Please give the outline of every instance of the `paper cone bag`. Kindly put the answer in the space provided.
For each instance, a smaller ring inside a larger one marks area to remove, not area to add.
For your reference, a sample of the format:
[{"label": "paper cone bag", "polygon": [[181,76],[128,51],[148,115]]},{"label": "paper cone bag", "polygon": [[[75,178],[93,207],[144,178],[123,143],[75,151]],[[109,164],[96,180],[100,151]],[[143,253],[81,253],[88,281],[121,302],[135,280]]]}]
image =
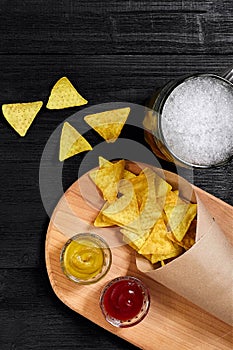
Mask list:
[{"label": "paper cone bag", "polygon": [[[179,185],[179,191],[182,184],[184,190],[182,194],[185,197],[190,199],[190,193],[193,191],[192,201],[197,203],[197,222],[196,243],[187,251],[182,255],[158,269],[154,269],[148,260],[143,257],[138,255],[136,259],[137,268],[156,281],[164,285],[178,294],[182,296],[218,318],[233,326],[233,247],[227,239],[198,197],[190,184],[182,179]],[[188,197],[184,195],[188,193]],[[168,183],[170,178],[167,178]]]}]

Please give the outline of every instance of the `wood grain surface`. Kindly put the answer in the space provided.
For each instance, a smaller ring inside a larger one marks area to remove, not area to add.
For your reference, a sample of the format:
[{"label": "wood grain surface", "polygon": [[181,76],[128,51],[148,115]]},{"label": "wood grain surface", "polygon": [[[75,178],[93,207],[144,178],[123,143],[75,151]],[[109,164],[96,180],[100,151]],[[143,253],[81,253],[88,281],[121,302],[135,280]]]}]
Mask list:
[{"label": "wood grain surface", "polygon": [[[0,0],[0,104],[31,101],[39,98],[46,103],[51,87],[61,76],[66,75],[88,100],[90,106],[104,102],[123,101],[144,104],[154,91],[169,81],[186,74],[212,72],[220,74],[233,63],[233,2],[229,0],[186,1],[176,0],[163,1],[129,0],[91,1],[69,0],[45,1],[39,0]],[[0,166],[1,180],[0,203],[1,214],[0,227],[1,246],[0,257],[0,350],[63,349],[121,349],[134,350],[135,346],[108,332],[65,306],[55,295],[50,285],[45,266],[45,241],[47,228],[50,218],[41,200],[39,174],[41,156],[50,136],[63,121],[81,108],[56,111],[49,111],[43,106],[40,114],[34,121],[26,137],[20,138],[1,115],[0,122]],[[233,160],[223,167],[193,172],[193,184],[233,206],[233,187],[232,182]],[[85,154],[80,154],[68,160],[64,164],[62,177],[64,192],[76,181],[79,167],[85,160]],[[225,349],[220,338],[218,345],[200,344],[199,349]],[[101,142],[94,133],[89,133],[89,140],[93,146]],[[132,135],[147,148],[142,131]],[[165,169],[175,171],[174,166],[165,162],[160,163]],[[48,187],[52,186],[54,180],[48,171]],[[123,137],[128,136],[128,128],[123,128]],[[186,349],[185,339],[179,348]],[[60,198],[59,192],[54,198],[54,202]],[[90,169],[94,165],[87,163]],[[155,342],[154,349],[158,349]]]},{"label": "wood grain surface", "polygon": [[[178,350],[182,347],[192,350],[198,346],[203,347],[210,345],[217,348],[220,344],[225,349],[232,349],[233,343],[231,335],[232,327],[224,323],[175,293],[151,279],[137,269],[135,261],[135,254],[134,250],[122,242],[120,232],[110,228],[95,229],[92,225],[97,215],[99,205],[103,203],[87,172],[67,190],[55,209],[48,228],[46,242],[46,262],[49,278],[54,291],[60,300],[72,309],[100,326],[139,347],[146,350],[154,350],[154,343],[160,350],[170,350],[172,341],[172,349]],[[88,232],[99,233],[108,243],[111,248],[113,258],[111,269],[102,280],[95,284],[81,286],[67,279],[61,270],[60,261],[60,255],[62,248],[68,239],[77,233]],[[106,283],[114,278],[127,275],[138,277],[149,287],[151,302],[149,313],[139,325],[126,329],[115,328],[106,322],[99,307],[99,300],[101,291]],[[195,191],[200,197],[203,203],[217,222],[224,222],[223,228],[233,245],[233,237],[231,229],[233,218],[233,208],[220,200],[195,187]],[[132,163],[127,163],[127,169],[138,175],[138,167]],[[176,183],[176,177],[174,173],[165,172],[165,177],[169,179],[171,183]],[[142,169],[148,165],[140,165]]]}]

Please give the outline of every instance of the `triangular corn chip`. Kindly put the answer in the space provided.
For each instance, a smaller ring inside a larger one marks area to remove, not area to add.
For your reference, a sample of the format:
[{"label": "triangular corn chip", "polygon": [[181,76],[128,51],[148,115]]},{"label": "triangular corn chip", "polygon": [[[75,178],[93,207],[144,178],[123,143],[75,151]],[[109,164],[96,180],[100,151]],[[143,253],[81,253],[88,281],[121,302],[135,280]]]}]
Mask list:
[{"label": "triangular corn chip", "polygon": [[[133,187],[135,192],[140,210],[140,218],[141,228],[143,231],[147,231],[151,229],[162,213],[162,209],[160,207],[157,203],[157,200],[155,184],[155,179],[157,176],[154,171],[149,168],[146,168],[141,171],[139,175],[129,180]],[[127,186],[127,184],[124,185]]]},{"label": "triangular corn chip", "polygon": [[91,178],[102,193],[104,200],[105,200],[111,203],[111,202],[115,201],[116,198],[118,193],[118,184],[121,179],[122,179],[124,170],[125,162],[124,160],[121,160],[115,163],[107,162],[106,162],[97,170],[90,172],[90,176]]},{"label": "triangular corn chip", "polygon": [[195,243],[196,231],[196,226],[197,220],[194,219],[191,223],[191,224],[187,232],[181,242],[178,241],[174,236],[172,232],[168,232],[167,237],[182,247],[186,250],[190,249],[194,244]]},{"label": "triangular corn chip", "polygon": [[165,260],[177,257],[182,254],[183,250],[178,244],[176,248],[172,251],[169,253],[162,255],[164,254],[152,254],[151,256],[151,260],[152,264],[154,264],[158,262],[161,262],[162,267],[163,266],[165,265],[164,260]]},{"label": "triangular corn chip", "polygon": [[179,199],[176,205],[175,206],[171,205],[165,206],[164,210],[168,219],[168,226],[169,224],[171,230],[175,237],[179,242],[182,241],[186,233],[187,232],[192,221],[195,217],[197,212],[197,204],[186,203],[180,199]]},{"label": "triangular corn chip", "polygon": [[[147,198],[148,194],[149,183],[152,184],[154,180],[154,174],[153,172],[147,173],[147,168],[143,170],[142,170],[139,175],[135,176],[130,179],[128,179],[129,181],[132,185],[136,194],[139,206],[140,207],[143,201]],[[125,181],[124,186],[128,187],[129,185],[130,184],[126,182]],[[123,189],[123,185],[122,183],[122,187]]]},{"label": "triangular corn chip", "polygon": [[136,177],[136,175],[126,169],[124,169],[123,178],[127,180],[129,180]]},{"label": "triangular corn chip", "polygon": [[[185,250],[187,250],[191,248],[195,243],[196,233],[196,228],[195,221],[197,220],[193,220],[193,221],[190,226],[189,229],[185,235],[182,241],[181,241]],[[193,228],[194,226],[195,224],[195,229]]]},{"label": "triangular corn chip", "polygon": [[171,190],[172,190],[172,186],[166,182],[163,178],[159,176],[155,173],[155,180],[154,178],[155,185],[156,197],[158,198],[162,197],[166,197]]},{"label": "triangular corn chip", "polygon": [[119,190],[123,195],[115,200],[112,204],[107,207],[107,209],[103,210],[103,214],[107,217],[118,226],[126,228],[135,232],[139,232],[141,231],[139,219],[139,210],[136,196],[132,186],[130,191],[127,190],[124,194],[121,189],[121,183],[129,180],[122,179],[119,185]]},{"label": "triangular corn chip", "polygon": [[109,202],[105,202],[105,203],[102,208],[101,210],[95,219],[94,224],[95,227],[109,227],[114,225],[114,223],[103,214],[103,211],[109,206]]},{"label": "triangular corn chip", "polygon": [[142,189],[141,193],[145,194],[143,195],[141,204],[140,209],[140,217],[141,225],[142,229],[147,231],[153,228],[158,219],[161,217],[163,211],[161,207],[158,205],[157,200],[157,196],[155,184],[155,180],[157,176],[151,169],[147,168],[146,167],[143,171],[143,172],[146,178],[147,184],[147,190],[146,192]]},{"label": "triangular corn chip", "polygon": [[[123,174],[123,178],[126,179],[131,179],[135,177],[136,177],[136,175],[129,171],[125,169],[124,168]],[[107,164],[110,165],[113,163],[109,161],[101,156],[99,156],[99,167],[101,167],[105,164],[106,166]]]},{"label": "triangular corn chip", "polygon": [[25,136],[30,126],[44,103],[41,101],[36,101],[34,102],[7,104],[2,105],[2,111],[5,118],[8,122],[20,136]]},{"label": "triangular corn chip", "polygon": [[177,256],[178,255],[182,252],[182,248],[176,244],[171,241],[167,236],[167,228],[162,218],[162,216],[156,223],[151,232],[149,236],[139,251],[139,254],[151,254],[154,256],[153,263],[158,262],[156,261],[164,260],[168,258]]},{"label": "triangular corn chip", "polygon": [[71,83],[67,77],[61,77],[63,78],[59,79],[53,87],[50,94],[46,107],[49,109],[60,109],[84,105],[88,103],[88,101],[82,97]]},{"label": "triangular corn chip", "polygon": [[99,167],[101,167],[105,164],[106,166],[106,164],[111,165],[112,163],[103,157],[101,156],[99,156]]},{"label": "triangular corn chip", "polygon": [[63,126],[60,141],[60,147],[59,160],[62,161],[77,154],[85,151],[92,150],[92,147],[84,137],[73,127],[67,122],[65,122]]},{"label": "triangular corn chip", "polygon": [[89,125],[100,135],[108,142],[115,142],[119,136],[124,125],[128,117],[130,111],[130,107],[125,107],[127,108],[124,108],[113,110],[103,112],[95,114],[85,116],[84,118],[85,122]]},{"label": "triangular corn chip", "polygon": [[170,191],[167,193],[164,205],[164,209],[169,208],[171,206],[175,206],[179,199],[179,191],[177,190],[175,191]]},{"label": "triangular corn chip", "polygon": [[137,251],[142,247],[146,240],[149,236],[150,232],[149,231],[145,232],[134,232],[127,229],[121,229],[120,231],[123,235],[123,240],[128,244],[134,249]]}]

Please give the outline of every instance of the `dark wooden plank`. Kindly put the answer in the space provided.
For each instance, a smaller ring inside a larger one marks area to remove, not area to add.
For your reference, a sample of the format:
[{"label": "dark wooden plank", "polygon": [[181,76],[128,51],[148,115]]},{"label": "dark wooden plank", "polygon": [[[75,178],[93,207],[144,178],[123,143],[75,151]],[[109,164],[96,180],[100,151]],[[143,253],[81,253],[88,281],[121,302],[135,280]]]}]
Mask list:
[{"label": "dark wooden plank", "polygon": [[29,270],[0,269],[0,336],[1,350],[13,349],[18,350],[41,349],[57,349],[61,350],[66,349],[101,349],[106,350],[110,349],[117,350],[125,349],[132,350],[137,348],[134,346],[111,334],[77,314],[60,302],[51,289],[46,273],[45,269],[27,269]]},{"label": "dark wooden plank", "polygon": [[56,1],[56,7],[49,3],[44,4],[43,0],[30,0],[31,8],[28,8],[29,1],[22,1],[20,6],[15,0],[13,0],[15,6],[10,6],[10,4],[3,0],[1,0],[2,9],[9,13],[14,12],[22,13],[28,10],[39,14],[43,8],[45,13],[47,12],[59,14],[63,8],[65,13],[69,13],[71,15],[76,12],[77,13],[110,13],[115,12],[120,13],[129,11],[136,12],[138,11],[145,12],[155,11],[160,12],[168,11],[173,12],[195,12],[218,11],[226,9],[231,3],[229,0],[225,0],[220,3],[212,0],[196,0],[198,1],[187,0],[183,2],[179,0],[174,0],[160,1],[135,0],[131,1],[125,0],[109,0],[108,3],[98,0],[89,0],[88,2],[67,0],[60,0]]},{"label": "dark wooden plank", "polygon": [[70,53],[95,55],[100,54],[139,53],[143,54],[180,53],[185,54],[190,53],[194,54],[201,53],[232,53],[233,47],[232,28],[233,22],[232,18],[233,6],[230,0],[220,2],[214,1],[184,1],[153,2],[139,1],[114,1],[108,2],[94,1],[88,2],[58,1],[55,7],[53,2],[42,3],[38,0],[27,6],[28,2],[2,2],[0,15],[1,31],[1,42],[0,53],[5,54],[10,53],[14,54],[33,53]]},{"label": "dark wooden plank", "polygon": [[[21,55],[17,57],[10,55],[4,55],[0,56],[1,68],[1,77],[0,86],[1,90],[0,99],[0,104],[21,101],[21,102],[36,99],[41,99],[46,102],[52,85],[63,75],[67,75],[79,90],[88,100],[90,104],[100,103],[112,101],[126,101],[136,103],[142,103],[157,89],[172,79],[176,79],[181,76],[198,72],[220,73],[229,67],[233,61],[233,54],[229,55],[200,55],[196,56],[188,55],[121,55],[96,56],[88,55],[84,56],[74,55],[58,55]],[[63,113],[67,115],[70,111],[50,111],[50,116],[46,122],[51,123]]]}]

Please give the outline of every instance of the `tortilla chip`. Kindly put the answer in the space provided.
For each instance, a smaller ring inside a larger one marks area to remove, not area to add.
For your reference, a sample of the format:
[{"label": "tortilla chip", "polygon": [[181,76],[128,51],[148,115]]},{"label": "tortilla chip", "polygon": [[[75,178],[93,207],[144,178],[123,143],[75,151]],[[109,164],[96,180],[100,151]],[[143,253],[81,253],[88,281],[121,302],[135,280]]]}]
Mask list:
[{"label": "tortilla chip", "polygon": [[152,264],[156,264],[157,262],[161,262],[162,265],[165,265],[165,263],[162,264],[163,261],[164,263],[164,260],[175,258],[182,254],[183,250],[179,245],[177,245],[177,249],[175,249],[170,253],[164,254],[166,255],[160,254],[152,254],[151,256],[151,260]]},{"label": "tortilla chip", "polygon": [[195,238],[196,232],[192,232],[192,230],[189,234],[189,230],[185,235],[182,241],[180,242],[176,239],[172,232],[168,232],[168,234],[167,235],[170,240],[182,247],[186,250],[190,249],[194,244],[195,242]]},{"label": "tortilla chip", "polygon": [[128,244],[134,249],[137,251],[139,251],[141,247],[142,247],[146,240],[149,236],[150,232],[149,231],[145,232],[134,232],[127,229],[121,229],[120,231],[123,235],[123,240]]},{"label": "tortilla chip", "polygon": [[128,183],[125,183],[125,191],[127,191],[127,186],[129,186],[129,182],[133,186],[137,199],[140,212],[140,220],[141,228],[144,232],[150,230],[161,215],[163,211],[157,201],[155,185],[155,177],[157,176],[150,168],[146,168],[141,171],[139,175],[130,179]]},{"label": "tortilla chip", "polygon": [[165,197],[165,201],[162,197],[163,203],[160,204],[163,204],[164,210],[165,210],[170,207],[172,206],[174,207],[179,199],[179,192],[178,190],[174,191],[170,190],[172,191],[168,191]]},{"label": "tortilla chip", "polygon": [[99,158],[99,167],[102,167],[104,165],[108,165],[106,164],[111,165],[112,163],[112,162],[108,160],[101,156],[99,156],[98,160]]},{"label": "tortilla chip", "polygon": [[67,77],[61,77],[56,83],[53,87],[50,94],[46,107],[49,109],[60,109],[84,105],[88,103],[88,101],[82,97],[68,79]]},{"label": "tortilla chip", "polygon": [[89,125],[101,136],[108,142],[115,142],[119,136],[124,125],[127,119],[130,112],[130,107],[125,107],[127,108],[124,108],[113,110],[103,112],[95,114],[85,116],[84,118],[85,122]]},{"label": "tortilla chip", "polygon": [[147,168],[143,170],[143,173],[146,179],[146,187],[144,190],[142,187],[140,191],[142,195],[143,194],[140,205],[140,214],[141,226],[143,230],[147,231],[153,228],[158,219],[161,217],[163,211],[159,205],[157,201],[157,194],[155,184],[155,180],[157,176],[151,169]]},{"label": "tortilla chip", "polygon": [[107,162],[106,162],[98,169],[91,172],[90,171],[90,176],[91,178],[102,193],[104,200],[108,201],[109,203],[114,202],[117,197],[118,191],[118,185],[120,180],[122,179],[124,170],[125,162],[124,160],[121,160],[115,163]]},{"label": "tortilla chip", "polygon": [[36,101],[34,102],[21,103],[7,104],[3,104],[2,107],[2,111],[5,118],[8,122],[19,135],[23,137],[27,132],[33,121],[44,103],[41,101]]},{"label": "tortilla chip", "polygon": [[60,147],[59,160],[62,161],[77,154],[85,151],[92,150],[92,147],[84,137],[73,127],[67,122],[65,122],[63,126],[60,141]]},{"label": "tortilla chip", "polygon": [[124,168],[123,178],[128,180],[132,179],[136,177],[136,175],[129,171],[125,169]]},{"label": "tortilla chip", "polygon": [[160,218],[156,223],[154,227],[149,236],[142,247],[140,248],[139,253],[140,254],[152,254],[153,258],[153,263],[172,257],[174,257],[178,255],[182,252],[182,248],[171,241],[167,236],[167,228],[162,218]]},{"label": "tortilla chip", "polygon": [[[131,189],[132,190],[123,192],[121,188],[121,183],[129,181],[122,179],[119,185],[119,190],[123,195],[118,198],[110,205],[104,210],[103,209],[103,214],[107,217],[118,226],[126,228],[135,232],[141,232],[139,217],[139,210],[136,196],[132,186]],[[125,185],[124,188],[125,190]]]},{"label": "tortilla chip", "polygon": [[101,210],[95,219],[94,224],[95,227],[109,227],[114,225],[114,223],[103,214],[103,212],[109,205],[109,204],[107,201],[103,206]]},{"label": "tortilla chip", "polygon": [[179,199],[176,205],[175,206],[171,205],[166,206],[164,209],[168,219],[168,226],[169,224],[171,230],[175,237],[179,242],[181,242],[189,228],[190,225],[192,221],[195,217],[197,212],[197,204],[186,203],[180,199]]},{"label": "tortilla chip", "polygon": [[159,198],[168,196],[168,195],[171,191],[172,190],[172,186],[161,177],[154,173],[154,184],[156,193],[156,197]]},{"label": "tortilla chip", "polygon": [[[133,173],[125,169],[124,168],[123,174],[123,178],[126,179],[130,179],[135,177],[137,176]],[[101,168],[104,164],[107,165],[105,164],[112,165],[110,164],[114,163],[114,162],[109,161],[101,156],[99,158],[99,165]]]},{"label": "tortilla chip", "polygon": [[[144,169],[137,176],[133,177],[130,179],[129,180],[133,187],[138,201],[139,207],[140,207],[145,197],[147,198],[148,194],[149,183],[152,184],[154,177],[154,173],[147,173],[147,171],[148,170]],[[125,183],[125,186],[128,186],[128,183]],[[151,176],[151,180],[150,178]]]},{"label": "tortilla chip", "polygon": [[190,249],[195,243],[196,231],[189,231],[188,229],[188,231],[181,242],[183,244],[183,248],[186,250]]}]

